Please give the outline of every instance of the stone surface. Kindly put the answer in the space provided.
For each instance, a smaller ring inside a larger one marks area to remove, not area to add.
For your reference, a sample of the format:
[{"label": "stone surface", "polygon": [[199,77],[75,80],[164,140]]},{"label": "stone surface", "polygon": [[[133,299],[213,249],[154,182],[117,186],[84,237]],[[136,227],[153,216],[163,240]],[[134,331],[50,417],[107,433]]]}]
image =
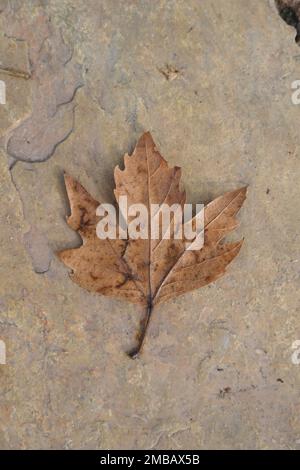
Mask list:
[{"label": "stone surface", "polygon": [[[0,74],[7,84],[8,103],[0,106],[2,146],[0,180],[1,205],[0,338],[7,343],[7,364],[0,366],[0,448],[5,449],[91,448],[194,449],[209,448],[294,449],[300,447],[300,367],[291,362],[293,342],[299,338],[299,107],[291,103],[291,82],[300,78],[299,52],[294,29],[282,21],[272,0],[215,0],[133,1],[59,0],[18,2],[0,1],[2,65],[10,45],[16,48],[17,66],[23,69],[28,53],[30,78]],[[81,244],[77,236],[65,223],[68,207],[63,181],[63,170],[75,177],[98,199],[112,201],[113,169],[144,130],[150,130],[167,161],[183,167],[183,178],[190,202],[205,201],[245,183],[249,185],[249,195],[240,216],[241,226],[235,237],[245,236],[244,247],[224,278],[212,285],[160,306],[154,315],[142,357],[134,362],[124,353],[132,347],[142,312],[132,304],[90,294],[72,283],[64,266],[55,257],[56,250]]]},{"label": "stone surface", "polygon": [[[74,124],[74,99],[76,92],[82,85],[80,65],[72,63],[73,50],[65,44],[61,30],[52,26],[50,14],[46,13],[44,9],[39,6],[38,2],[33,2],[30,10],[26,3],[19,3],[7,4],[2,13],[2,25],[5,37],[10,38],[11,43],[25,43],[28,48],[28,61],[30,65],[26,78],[31,78],[31,97],[32,107],[30,115],[16,125],[12,131],[6,135],[6,146],[9,156],[14,160],[37,162],[44,161],[51,157],[57,146],[67,138],[73,130]],[[11,44],[4,44],[6,48],[2,70],[8,72],[13,76],[21,78],[25,67],[21,64],[13,67],[9,65],[11,61]],[[13,85],[9,88],[15,89]]]},{"label": "stone surface", "polygon": [[5,84],[5,95],[7,106],[0,105],[0,139],[7,135],[8,131],[14,129],[31,111],[31,88],[29,80],[30,72],[28,60],[28,50],[26,41],[17,41],[4,35],[0,36],[0,78]]}]

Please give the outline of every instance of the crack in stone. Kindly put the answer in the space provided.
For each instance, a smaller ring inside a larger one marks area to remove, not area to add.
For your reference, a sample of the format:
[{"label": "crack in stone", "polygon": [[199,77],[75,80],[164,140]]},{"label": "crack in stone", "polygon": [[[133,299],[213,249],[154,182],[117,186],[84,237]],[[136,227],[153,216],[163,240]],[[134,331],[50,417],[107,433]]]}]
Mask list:
[{"label": "crack in stone", "polygon": [[[15,128],[11,129],[7,132],[6,151],[10,158],[9,165],[11,170],[17,161],[37,163],[46,161],[52,157],[58,146],[67,140],[74,130],[74,107],[69,106],[74,100],[78,89],[84,85],[80,64],[73,63],[74,53],[74,48],[66,44],[61,29],[53,26],[50,16],[41,9],[36,16],[29,15],[25,7],[22,7],[24,14],[14,18],[14,6],[10,5],[3,10],[7,16],[4,26],[4,36],[15,41],[21,41],[26,42],[29,68],[30,73],[24,72],[17,67],[7,67],[1,66],[7,73],[20,78],[32,78],[32,110],[30,114],[22,119]],[[68,113],[72,113],[71,122],[70,124]],[[37,31],[35,35],[31,35],[33,30]],[[47,88],[47,93],[42,92]]]},{"label": "crack in stone", "polygon": [[[72,109],[72,125],[67,134],[54,144],[50,152],[46,154],[43,158],[38,158],[33,160],[25,158],[19,156],[14,154],[8,153],[11,158],[15,160],[16,161],[12,163],[12,167],[14,166],[17,161],[23,162],[26,163],[33,163],[33,164],[46,162],[47,161],[53,156],[58,146],[65,142],[70,136],[74,131],[75,127],[75,113],[76,105],[74,105]],[[7,145],[9,146],[9,140]]]},{"label": "crack in stone", "polygon": [[[13,174],[13,170],[12,172],[10,168],[9,175],[10,173],[10,176],[11,182],[15,189],[19,198],[21,206],[23,218],[24,221],[26,221],[25,212],[25,204],[20,191],[16,183]],[[14,163],[13,167],[15,165]],[[15,163],[17,163],[16,161]]]}]

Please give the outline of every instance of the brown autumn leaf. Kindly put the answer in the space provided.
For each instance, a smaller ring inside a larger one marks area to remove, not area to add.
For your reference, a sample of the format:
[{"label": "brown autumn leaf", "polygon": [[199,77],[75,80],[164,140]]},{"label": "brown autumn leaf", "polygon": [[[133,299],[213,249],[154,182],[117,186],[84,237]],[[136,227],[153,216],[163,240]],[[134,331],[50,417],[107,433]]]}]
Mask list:
[{"label": "brown autumn leaf", "polygon": [[[129,355],[135,359],[141,350],[153,308],[158,304],[210,283],[223,275],[227,266],[237,255],[243,242],[222,243],[223,237],[238,226],[235,216],[244,202],[246,195],[246,187],[228,192],[209,203],[204,210],[204,246],[197,250],[188,250],[184,239],[165,239],[161,236],[157,239],[99,239],[96,233],[96,226],[100,218],[96,214],[96,210],[100,203],[93,199],[81,185],[71,177],[66,174],[65,182],[71,208],[71,215],[67,220],[70,227],[79,232],[84,244],[79,248],[64,250],[58,254],[60,258],[72,271],[72,280],[87,290],[110,296],[117,297],[145,306],[146,314],[141,330],[138,345]],[[170,168],[157,149],[150,133],[145,133],[139,140],[131,156],[126,154],[124,158],[125,166],[123,171],[117,166],[114,174],[116,186],[115,195],[117,202],[121,196],[127,195],[128,206],[141,202],[149,209],[151,204],[185,204],[185,193],[180,186],[181,169],[177,167]],[[149,216],[149,231],[154,220]]]}]

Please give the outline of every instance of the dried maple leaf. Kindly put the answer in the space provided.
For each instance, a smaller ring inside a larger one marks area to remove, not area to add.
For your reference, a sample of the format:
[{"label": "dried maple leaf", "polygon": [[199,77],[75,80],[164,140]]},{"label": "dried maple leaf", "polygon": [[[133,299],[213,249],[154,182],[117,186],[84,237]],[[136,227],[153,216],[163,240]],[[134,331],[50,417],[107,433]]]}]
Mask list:
[{"label": "dried maple leaf", "polygon": [[[223,244],[221,242],[225,235],[237,227],[235,216],[245,200],[247,187],[228,192],[209,203],[204,210],[204,246],[197,250],[188,250],[184,239],[125,239],[98,239],[96,232],[96,226],[99,219],[95,212],[99,205],[77,181],[66,175],[65,182],[71,208],[71,215],[68,219],[68,224],[79,233],[83,240],[83,244],[80,248],[61,251],[58,256],[73,271],[71,275],[73,281],[90,291],[121,298],[145,306],[147,312],[141,331],[138,345],[129,355],[134,358],[141,350],[153,308],[160,303],[212,282],[224,274],[226,266],[235,258],[241,247],[242,241]],[[179,167],[170,168],[158,151],[150,133],[145,133],[139,140],[132,155],[124,156],[125,168],[122,172],[118,166],[115,169],[115,195],[118,202],[121,196],[127,196],[128,206],[136,203],[143,204],[149,209],[151,204],[179,204],[183,206],[185,202],[185,193],[180,187],[181,171]],[[149,217],[149,227],[153,220]]]}]

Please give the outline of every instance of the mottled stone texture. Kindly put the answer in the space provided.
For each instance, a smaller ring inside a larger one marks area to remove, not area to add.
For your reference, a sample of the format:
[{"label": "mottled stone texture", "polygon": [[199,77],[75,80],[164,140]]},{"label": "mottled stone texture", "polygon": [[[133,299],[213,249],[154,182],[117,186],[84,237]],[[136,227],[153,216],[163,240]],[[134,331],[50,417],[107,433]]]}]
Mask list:
[{"label": "mottled stone texture", "polygon": [[[291,363],[292,343],[300,337],[299,314],[299,109],[291,100],[291,82],[300,78],[300,50],[294,40],[296,32],[281,19],[272,0],[114,0],[0,1],[0,77],[7,85],[7,105],[0,105],[1,158],[0,189],[1,194],[0,335],[7,345],[7,365],[0,366],[0,448],[5,449],[187,448],[281,449],[300,448],[300,367]],[[191,202],[205,201],[240,185],[249,184],[249,195],[240,217],[241,227],[234,237],[245,237],[244,247],[224,278],[212,285],[160,306],[155,313],[142,357],[134,362],[124,354],[132,345],[142,312],[131,304],[87,293],[71,282],[64,266],[55,258],[55,250],[80,245],[79,238],[65,223],[68,207],[62,176],[64,170],[80,180],[97,199],[112,201],[113,168],[145,129],[151,131],[160,149],[171,165],[182,165],[184,182]],[[4,68],[26,73],[8,73]]]}]

